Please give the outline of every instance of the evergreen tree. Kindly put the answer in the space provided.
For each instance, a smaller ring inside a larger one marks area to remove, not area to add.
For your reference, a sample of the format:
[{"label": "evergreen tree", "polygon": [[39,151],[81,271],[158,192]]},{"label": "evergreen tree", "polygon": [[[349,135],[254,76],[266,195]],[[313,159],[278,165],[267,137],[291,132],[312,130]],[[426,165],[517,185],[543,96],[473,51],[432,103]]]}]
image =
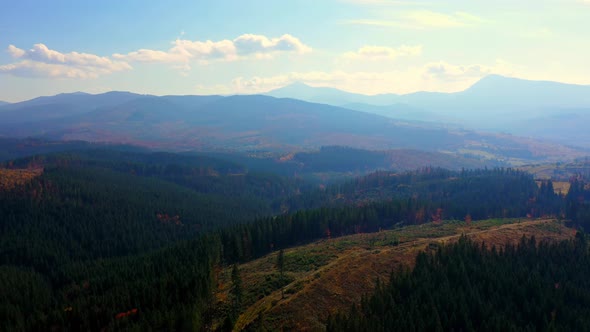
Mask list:
[{"label": "evergreen tree", "polygon": [[231,275],[232,286],[230,292],[232,300],[232,312],[236,315],[238,314],[241,308],[242,300],[242,291],[243,293],[242,285],[242,281],[239,269],[237,264],[233,264]]}]

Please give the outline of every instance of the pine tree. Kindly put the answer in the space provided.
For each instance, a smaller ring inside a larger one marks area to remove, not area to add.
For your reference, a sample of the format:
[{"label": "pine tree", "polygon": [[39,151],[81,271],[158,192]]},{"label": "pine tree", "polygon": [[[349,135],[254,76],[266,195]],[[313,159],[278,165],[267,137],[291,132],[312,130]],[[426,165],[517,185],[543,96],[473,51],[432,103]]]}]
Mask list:
[{"label": "pine tree", "polygon": [[239,269],[237,265],[238,264],[234,264],[232,268],[231,278],[232,282],[232,286],[230,291],[232,299],[232,310],[234,314],[238,313],[240,309],[242,301],[242,295],[243,291],[242,286],[242,282]]}]

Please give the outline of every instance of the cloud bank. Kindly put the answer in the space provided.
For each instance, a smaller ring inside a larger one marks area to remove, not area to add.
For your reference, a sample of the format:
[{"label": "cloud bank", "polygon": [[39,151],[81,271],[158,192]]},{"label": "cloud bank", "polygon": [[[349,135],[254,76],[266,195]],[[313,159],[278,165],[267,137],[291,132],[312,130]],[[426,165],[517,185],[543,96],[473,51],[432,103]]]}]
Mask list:
[{"label": "cloud bank", "polygon": [[342,55],[342,58],[346,60],[362,60],[366,61],[383,60],[392,60],[398,57],[407,56],[419,56],[422,52],[422,46],[418,45],[416,46],[412,46],[402,45],[401,47],[395,48],[379,46],[364,46],[360,48],[355,52],[347,52]]},{"label": "cloud bank", "polygon": [[210,41],[194,41],[183,39],[178,39],[173,42],[173,47],[166,51],[146,49],[142,49],[125,54],[114,54],[112,58],[133,62],[156,63],[187,63],[191,61],[197,61],[201,63],[217,60],[234,61],[248,56],[261,57],[267,57],[279,53],[291,53],[302,54],[310,52],[311,48],[303,43],[297,38],[288,34],[283,35],[277,38],[269,38],[263,35],[245,34],[232,40]]},{"label": "cloud bank", "polygon": [[486,75],[493,74],[512,76],[518,75],[517,68],[513,65],[502,60],[497,60],[493,65],[475,64],[463,65],[451,64],[443,61],[427,63],[421,66],[411,67],[400,70],[377,72],[356,71],[352,72],[340,70],[326,71],[292,72],[274,76],[264,77],[255,76],[250,78],[240,77],[235,78],[226,86],[217,85],[210,87],[200,85],[196,89],[201,93],[263,93],[296,82],[302,82],[314,86],[334,87],[342,90],[365,94],[398,93],[402,94],[420,91],[430,91],[453,92],[460,91],[465,89]]},{"label": "cloud bank", "polygon": [[123,61],[118,61],[112,60],[107,57],[103,57],[92,54],[75,52],[65,53],[50,49],[45,45],[40,43],[34,45],[32,49],[27,50],[21,49],[13,45],[9,45],[7,52],[15,59],[22,60],[19,62],[0,66],[0,73],[9,74],[14,76],[25,77],[68,78],[97,78],[99,76],[132,69],[130,65]]},{"label": "cloud bank", "polygon": [[230,61],[252,58],[268,59],[279,53],[303,54],[310,52],[311,48],[292,35],[286,34],[276,38],[270,38],[262,35],[244,34],[232,40],[210,41],[194,41],[183,39],[178,39],[173,42],[173,47],[166,51],[161,50],[141,49],[125,54],[114,54],[110,57],[99,56],[94,54],[74,52],[64,53],[51,49],[42,43],[36,44],[28,51],[9,44],[7,51],[11,57],[20,61],[15,63],[0,65],[0,74],[9,74],[14,76],[36,78],[66,78],[79,79],[96,78],[100,76],[133,69],[129,62],[146,63],[171,63],[173,68],[185,75],[191,68],[191,63],[205,64],[215,60]]}]

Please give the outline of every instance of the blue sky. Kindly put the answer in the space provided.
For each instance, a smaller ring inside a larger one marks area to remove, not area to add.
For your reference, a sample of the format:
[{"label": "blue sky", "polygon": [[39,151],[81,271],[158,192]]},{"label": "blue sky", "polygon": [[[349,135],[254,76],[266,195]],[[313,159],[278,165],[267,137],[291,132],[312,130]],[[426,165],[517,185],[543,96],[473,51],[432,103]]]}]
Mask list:
[{"label": "blue sky", "polygon": [[195,1],[90,1],[0,0],[0,100],[15,102],[38,96],[77,91],[96,93],[115,90],[154,94],[223,94],[264,92],[297,81],[316,86],[329,86],[363,94],[406,93],[417,91],[461,91],[489,73],[538,80],[551,80],[579,84],[590,84],[590,0],[505,0],[393,1],[389,0]]}]

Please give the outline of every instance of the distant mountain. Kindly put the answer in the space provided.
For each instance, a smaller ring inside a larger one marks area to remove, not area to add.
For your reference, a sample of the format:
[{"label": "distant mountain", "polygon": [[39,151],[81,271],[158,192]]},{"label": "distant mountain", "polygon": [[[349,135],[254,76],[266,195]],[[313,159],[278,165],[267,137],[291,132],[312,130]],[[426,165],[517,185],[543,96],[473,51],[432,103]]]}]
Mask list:
[{"label": "distant mountain", "polygon": [[264,95],[266,95],[278,98],[292,98],[311,102],[327,104],[338,106],[355,103],[364,104],[379,105],[383,106],[393,104],[398,101],[399,95],[393,94],[371,95],[373,96],[352,93],[333,88],[325,87],[313,87],[300,82],[297,82],[292,84],[269,92]]},{"label": "distant mountain", "polygon": [[27,101],[6,105],[0,108],[0,117],[4,123],[17,123],[25,121],[36,122],[73,116],[87,113],[101,108],[114,106],[131,100],[148,97],[146,96],[125,92],[114,91],[95,95],[80,92],[59,94],[54,96],[48,96],[35,98]]},{"label": "distant mountain", "polygon": [[453,118],[445,115],[432,112],[401,103],[383,106],[359,103],[343,104],[342,107],[379,115],[391,118],[406,120],[436,122],[446,123],[453,122]]},{"label": "distant mountain", "polygon": [[322,87],[312,87],[299,82],[269,92],[265,95],[281,98],[293,98],[307,101],[325,103],[338,106],[354,104],[366,104],[378,106],[393,106],[397,104],[404,104],[411,107],[429,109],[439,108],[446,109],[459,105],[471,107],[475,106],[484,107],[521,106],[529,108],[564,107],[578,107],[582,105],[590,105],[590,85],[577,85],[546,81],[535,81],[506,77],[498,75],[488,75],[464,91],[455,93],[419,92],[401,95],[393,94],[367,95],[351,93],[332,88]]},{"label": "distant mountain", "polygon": [[[580,138],[566,143],[578,145],[583,141],[583,146],[590,147],[590,132],[579,126],[561,126],[562,121],[554,122],[552,118],[587,116],[586,110],[590,109],[590,85],[577,85],[546,81],[534,81],[489,74],[464,91],[452,93],[419,92],[403,95],[392,94],[371,96],[355,94],[328,88],[315,88],[298,83],[267,93],[282,97],[289,97],[329,104],[400,119],[451,123],[462,127],[507,132],[516,135],[524,133],[534,133],[534,137],[546,139],[563,138],[562,133]],[[544,128],[550,128],[550,132],[539,130],[530,130],[533,123]]]},{"label": "distant mountain", "polygon": [[260,95],[223,97],[219,96],[165,96],[161,97],[118,92],[97,95],[81,94],[70,94],[39,98],[6,106],[0,110],[0,137],[35,137],[59,140],[77,140],[123,144],[133,144],[160,149],[185,150],[299,151],[337,145],[375,150],[412,149],[458,154],[471,158],[508,160],[512,162],[549,159],[551,160],[582,156],[583,151],[507,135],[482,134],[467,130],[451,129],[432,123],[404,121],[328,105],[313,103],[292,99],[280,99]]},{"label": "distant mountain", "polygon": [[562,107],[578,107],[581,105],[590,105],[590,85],[579,85],[567,84],[549,81],[535,81],[505,77],[497,75],[490,75],[485,77],[466,90],[457,94],[459,100],[463,103],[470,102],[474,104],[481,104],[484,100],[491,104],[499,106],[504,105],[518,105],[530,108]]}]

